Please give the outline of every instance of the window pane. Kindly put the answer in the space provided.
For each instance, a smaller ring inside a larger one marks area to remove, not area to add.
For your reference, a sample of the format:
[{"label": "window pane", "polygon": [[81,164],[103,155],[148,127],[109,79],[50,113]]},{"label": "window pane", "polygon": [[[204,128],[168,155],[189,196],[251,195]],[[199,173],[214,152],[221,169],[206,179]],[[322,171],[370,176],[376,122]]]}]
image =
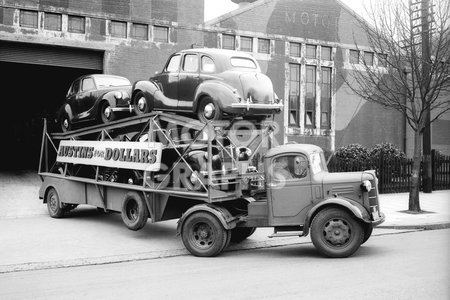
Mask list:
[{"label": "window pane", "polygon": [[44,29],[49,30],[61,31],[61,21],[62,16],[59,14],[49,13],[45,13],[44,20]]},{"label": "window pane", "polygon": [[261,53],[267,53],[267,55],[270,51],[270,40],[266,39],[258,39],[258,52]]},{"label": "window pane", "polygon": [[316,66],[306,66],[306,87],[305,110],[305,126],[314,128],[315,126],[314,118],[315,114],[316,88]]},{"label": "window pane", "polygon": [[85,33],[85,19],[84,17],[74,16],[69,16],[68,19],[68,31],[74,33]]},{"label": "window pane", "polygon": [[290,56],[299,57],[301,56],[301,44],[299,43],[295,43],[291,42],[290,45]]},{"label": "window pane", "polygon": [[387,55],[385,54],[378,54],[378,65],[383,67],[387,67]]},{"label": "window pane", "polygon": [[174,72],[178,71],[180,62],[180,55],[174,55],[170,60],[170,61],[167,66],[166,71],[169,72]]},{"label": "window pane", "polygon": [[323,67],[321,70],[322,72],[321,98],[321,128],[326,129],[330,129],[330,122],[331,102],[331,98],[332,92],[331,87],[332,87],[331,83],[332,69]]},{"label": "window pane", "polygon": [[201,71],[207,73],[211,73],[215,72],[215,65],[212,59],[206,56],[203,56],[202,58],[202,62]]},{"label": "window pane", "polygon": [[370,52],[364,52],[364,61],[366,65],[371,66],[373,65],[374,53]]},{"label": "window pane", "polygon": [[169,41],[168,36],[169,29],[168,27],[158,26],[154,26],[154,31],[153,29],[154,36],[153,40],[156,42],[163,42],[167,43]]},{"label": "window pane", "polygon": [[233,35],[228,35],[224,34],[222,37],[222,48],[224,49],[235,50],[235,36]]},{"label": "window pane", "polygon": [[349,62],[353,64],[359,64],[359,51],[357,50],[350,50],[350,53]]},{"label": "window pane", "polygon": [[127,26],[126,22],[112,21],[111,22],[111,36],[115,37],[126,38],[126,34]]},{"label": "window pane", "polygon": [[332,49],[333,48],[329,47],[322,46],[321,49],[321,56],[322,60],[326,60],[331,61]]},{"label": "window pane", "polygon": [[195,54],[188,54],[186,55],[185,56],[183,66],[183,70],[187,72],[197,72],[198,70],[198,56]]},{"label": "window pane", "polygon": [[132,24],[132,30],[131,35],[132,33],[132,38],[142,40],[148,40],[148,25],[144,24]]},{"label": "window pane", "polygon": [[252,52],[253,44],[253,38],[249,37],[241,37],[240,40],[240,50],[243,51]]},{"label": "window pane", "polygon": [[316,46],[314,45],[306,45],[306,58],[311,58],[315,59],[316,57]]},{"label": "window pane", "polygon": [[290,74],[289,81],[289,125],[298,127],[300,123],[300,65],[296,64],[289,64],[289,76]]},{"label": "window pane", "polygon": [[38,28],[38,12],[36,11],[31,11],[21,10],[20,13],[20,25],[21,27]]}]

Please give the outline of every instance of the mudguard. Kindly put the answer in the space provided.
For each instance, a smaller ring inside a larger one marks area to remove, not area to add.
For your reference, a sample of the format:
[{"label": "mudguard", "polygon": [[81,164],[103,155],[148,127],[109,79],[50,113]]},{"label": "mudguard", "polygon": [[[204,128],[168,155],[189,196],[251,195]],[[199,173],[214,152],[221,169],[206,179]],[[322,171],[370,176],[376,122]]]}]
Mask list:
[{"label": "mudguard", "polygon": [[196,112],[198,107],[199,103],[203,96],[207,95],[211,97],[215,103],[217,103],[222,110],[226,109],[227,107],[231,107],[231,103],[238,103],[238,95],[232,91],[235,90],[230,86],[221,81],[215,80],[210,80],[204,82],[198,86],[194,99],[193,108],[193,112]]},{"label": "mudguard", "polygon": [[157,85],[157,84],[152,81],[146,80],[140,80],[142,81],[137,81],[133,84],[132,89],[132,93],[131,98],[132,104],[134,104],[134,100],[136,93],[140,91],[144,93],[144,97],[145,97],[149,106],[150,111],[154,109],[154,101],[155,93],[159,91],[160,91],[160,89]]},{"label": "mudguard", "polygon": [[353,216],[362,221],[369,224],[372,223],[369,214],[365,208],[359,203],[355,201],[349,199],[343,198],[330,198],[321,202],[311,208],[308,213],[304,225],[303,232],[304,236],[308,235],[310,225],[312,220],[317,213],[324,208],[332,206],[337,207],[342,207],[348,211],[353,214]]},{"label": "mudguard", "polygon": [[177,235],[181,235],[181,230],[185,221],[191,214],[195,212],[202,211],[210,213],[217,217],[218,219],[224,227],[224,228],[228,230],[236,227],[236,223],[238,222],[238,219],[232,216],[230,212],[226,209],[222,207],[217,206],[210,204],[200,204],[192,207],[187,210],[181,217],[178,221],[177,226]]}]

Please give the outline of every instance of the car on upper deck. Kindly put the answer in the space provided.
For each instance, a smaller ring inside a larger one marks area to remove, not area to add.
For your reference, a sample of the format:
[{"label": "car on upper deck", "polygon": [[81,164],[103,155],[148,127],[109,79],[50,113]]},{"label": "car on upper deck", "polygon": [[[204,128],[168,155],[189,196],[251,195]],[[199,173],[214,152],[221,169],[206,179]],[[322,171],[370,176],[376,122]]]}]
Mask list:
[{"label": "car on upper deck", "polygon": [[95,121],[101,123],[109,123],[117,118],[119,113],[123,112],[127,115],[131,115],[133,111],[130,101],[131,89],[131,83],[127,78],[115,75],[99,74],[89,74],[80,77],[73,81],[69,89],[64,102],[61,106],[56,115],[56,121],[59,125],[61,130],[64,132],[72,130],[73,125],[87,121]]},{"label": "car on upper deck", "polygon": [[169,57],[162,71],[148,80],[135,81],[132,88],[132,102],[136,114],[143,114],[154,110],[169,111],[196,115],[200,121],[205,122],[212,120],[219,120],[226,116],[234,117],[238,116],[262,118],[280,112],[283,105],[274,92],[272,82],[269,77],[262,73],[259,64],[253,56],[245,52],[229,50],[208,48],[185,49],[173,54]]}]

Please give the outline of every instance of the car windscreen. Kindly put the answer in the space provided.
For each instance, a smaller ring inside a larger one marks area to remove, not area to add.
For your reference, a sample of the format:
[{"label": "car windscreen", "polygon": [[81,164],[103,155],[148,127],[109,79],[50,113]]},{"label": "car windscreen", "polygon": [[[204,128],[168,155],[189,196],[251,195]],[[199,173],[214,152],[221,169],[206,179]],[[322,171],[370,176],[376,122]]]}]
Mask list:
[{"label": "car windscreen", "polygon": [[253,60],[247,58],[239,57],[231,57],[230,61],[232,66],[235,67],[242,68],[246,68],[257,69],[257,66]]},{"label": "car windscreen", "polygon": [[99,88],[104,87],[118,86],[122,86],[131,85],[130,81],[129,80],[125,78],[105,77],[97,77],[96,80],[97,85]]}]

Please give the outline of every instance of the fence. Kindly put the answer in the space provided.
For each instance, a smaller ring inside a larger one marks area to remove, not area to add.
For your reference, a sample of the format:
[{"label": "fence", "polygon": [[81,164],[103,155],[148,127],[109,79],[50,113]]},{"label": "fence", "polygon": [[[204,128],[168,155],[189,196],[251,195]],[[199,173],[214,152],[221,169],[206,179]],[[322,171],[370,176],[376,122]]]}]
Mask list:
[{"label": "fence", "polygon": [[[380,156],[380,158],[363,161],[347,162],[338,160],[334,157],[329,161],[328,168],[330,172],[345,172],[369,170],[375,170],[379,181],[379,189],[380,193],[397,193],[409,191],[412,168],[412,159],[395,159],[387,160]],[[445,156],[432,149],[432,190],[441,190],[450,189],[450,156]],[[422,190],[423,160],[420,167],[420,190]]]}]

